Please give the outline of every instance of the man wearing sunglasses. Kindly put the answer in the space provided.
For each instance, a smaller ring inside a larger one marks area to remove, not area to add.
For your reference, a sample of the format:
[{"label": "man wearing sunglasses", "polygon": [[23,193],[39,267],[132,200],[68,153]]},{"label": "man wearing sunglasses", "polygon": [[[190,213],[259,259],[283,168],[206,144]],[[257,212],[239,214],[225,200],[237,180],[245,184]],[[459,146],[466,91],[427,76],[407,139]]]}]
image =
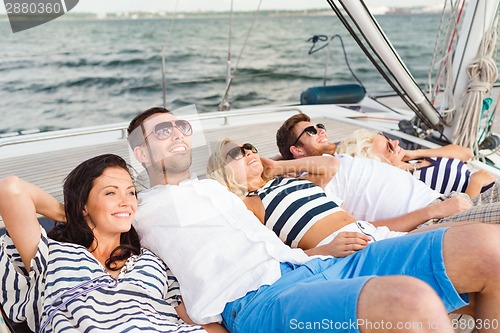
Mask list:
[{"label": "man wearing sunglasses", "polygon": [[[141,243],[161,257],[178,279],[188,314],[196,323],[222,322],[230,332],[274,332],[317,331],[320,324],[321,331],[338,332],[371,332],[374,326],[383,323],[396,332],[453,332],[446,313],[467,305],[467,293],[479,293],[476,304],[482,310],[481,315],[492,318],[500,312],[500,292],[496,287],[500,282],[500,274],[493,274],[488,270],[489,264],[500,268],[500,253],[497,249],[495,237],[489,242],[471,235],[489,233],[500,236],[495,226],[471,225],[450,229],[445,233],[443,229],[377,242],[346,258],[310,257],[301,250],[287,247],[249,211],[238,197],[214,180],[192,178],[189,172],[192,129],[165,109],[152,108],[137,116],[128,127],[129,143],[136,157],[145,167],[150,177],[151,188],[139,194],[139,205],[134,224],[141,238]],[[488,259],[471,263],[471,257],[487,253]],[[417,329],[397,324],[405,322],[417,323]],[[243,153],[240,149],[231,153],[237,158]],[[472,274],[461,274],[467,267]],[[482,308],[484,301],[488,306]]]},{"label": "man wearing sunglasses", "polygon": [[[395,231],[410,231],[423,224],[471,221],[489,223],[500,223],[500,204],[496,203],[472,206],[471,201],[464,195],[450,196],[443,196],[438,192],[431,189],[405,171],[375,160],[349,156],[340,154],[335,156],[339,158],[340,164],[336,174],[328,184],[324,187],[325,193],[338,202],[342,202],[342,206],[359,220],[373,221],[375,226],[386,226]],[[297,114],[286,120],[277,132],[277,143],[280,153],[284,159],[296,159],[311,156],[320,156],[324,154],[335,155],[336,145],[329,140],[324,126],[315,126],[310,122],[310,117],[304,114]]]},{"label": "man wearing sunglasses", "polygon": [[[129,127],[129,135],[128,139],[133,149],[136,159],[144,165],[148,174],[151,186],[172,182],[177,182],[190,176],[189,169],[192,160],[191,141],[192,129],[191,125],[188,121],[176,119],[172,114],[164,112],[162,108],[151,108],[150,112],[144,113],[137,117],[137,127],[132,130]],[[166,179],[167,175],[178,177],[181,180],[171,179]]]}]

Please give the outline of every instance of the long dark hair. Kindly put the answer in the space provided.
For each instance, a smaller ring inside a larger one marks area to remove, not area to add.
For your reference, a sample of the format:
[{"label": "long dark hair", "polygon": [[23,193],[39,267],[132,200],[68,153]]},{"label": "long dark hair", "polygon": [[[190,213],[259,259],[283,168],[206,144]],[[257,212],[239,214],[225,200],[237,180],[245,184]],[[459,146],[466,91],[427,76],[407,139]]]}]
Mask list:
[{"label": "long dark hair", "polygon": [[[65,211],[67,223],[61,223],[56,225],[49,233],[49,237],[58,241],[72,243],[81,245],[87,248],[91,246],[95,238],[92,230],[88,224],[83,213],[91,190],[93,188],[95,179],[102,175],[105,169],[112,167],[117,167],[125,170],[130,174],[129,168],[125,160],[119,156],[112,154],[105,154],[86,160],[70,172],[66,178],[63,186]],[[111,270],[117,270],[121,268],[116,263],[126,259],[134,254],[139,254],[140,250],[140,243],[138,235],[132,226],[129,231],[121,234],[119,246],[113,250],[110,256],[106,261],[106,267]]]}]

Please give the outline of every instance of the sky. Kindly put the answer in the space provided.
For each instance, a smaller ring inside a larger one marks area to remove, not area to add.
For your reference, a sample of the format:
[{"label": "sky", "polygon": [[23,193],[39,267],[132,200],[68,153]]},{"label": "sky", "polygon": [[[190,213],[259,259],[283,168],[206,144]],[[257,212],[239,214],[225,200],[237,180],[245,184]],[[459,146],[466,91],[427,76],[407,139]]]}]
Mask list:
[{"label": "sky", "polygon": [[[105,13],[116,12],[139,11],[193,12],[206,11],[229,11],[231,4],[231,0],[80,0],[78,4],[73,10],[75,12],[90,12]],[[261,10],[272,9],[282,9],[291,10],[321,8],[329,8],[326,0],[262,0]],[[443,1],[431,0],[414,0],[410,1],[392,0],[364,0],[369,7],[382,7],[386,6],[391,7],[418,6],[433,6]],[[233,7],[235,11],[244,10],[256,10],[260,0],[233,0]],[[0,5],[0,13],[5,13],[5,7]],[[27,0],[27,2],[36,2],[36,0]]]}]

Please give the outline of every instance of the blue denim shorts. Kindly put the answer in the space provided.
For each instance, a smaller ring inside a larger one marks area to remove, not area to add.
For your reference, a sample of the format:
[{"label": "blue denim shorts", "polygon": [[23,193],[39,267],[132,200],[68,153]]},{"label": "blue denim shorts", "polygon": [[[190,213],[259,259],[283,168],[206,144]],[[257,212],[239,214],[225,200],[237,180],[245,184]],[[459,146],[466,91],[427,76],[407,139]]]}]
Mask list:
[{"label": "blue denim shorts", "polygon": [[345,258],[314,259],[302,265],[295,265],[288,263],[281,263],[282,277],[271,286],[263,286],[239,299],[227,304],[222,314],[223,323],[230,332],[246,333],[263,332],[358,332],[356,307],[360,292],[367,281],[375,276],[404,275],[416,277],[428,283],[439,294],[449,313],[468,304],[467,295],[459,295],[446,274],[442,253],[442,243],[445,229],[437,229],[429,232],[413,234],[371,243],[365,249]]}]

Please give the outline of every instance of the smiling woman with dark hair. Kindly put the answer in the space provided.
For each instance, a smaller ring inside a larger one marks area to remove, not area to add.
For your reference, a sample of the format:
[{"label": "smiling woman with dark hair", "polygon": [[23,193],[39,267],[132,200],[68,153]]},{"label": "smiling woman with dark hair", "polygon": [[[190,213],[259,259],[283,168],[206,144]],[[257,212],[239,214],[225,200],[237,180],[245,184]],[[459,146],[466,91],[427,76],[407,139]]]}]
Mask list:
[{"label": "smiling woman with dark hair", "polygon": [[[0,302],[11,320],[15,322],[26,321],[30,329],[37,332],[59,332],[65,330],[92,332],[121,331],[202,332],[204,328],[187,324],[179,318],[190,321],[181,302],[178,282],[160,258],[148,250],[141,248],[137,233],[131,225],[137,206],[136,192],[127,164],[120,156],[109,154],[90,159],[77,166],[68,176],[64,184],[64,206],[41,189],[14,176],[0,180],[0,211],[8,233],[0,238],[0,264],[3,270],[0,274],[1,287]],[[37,213],[58,221],[66,221],[59,224],[47,235],[37,222]]]}]

